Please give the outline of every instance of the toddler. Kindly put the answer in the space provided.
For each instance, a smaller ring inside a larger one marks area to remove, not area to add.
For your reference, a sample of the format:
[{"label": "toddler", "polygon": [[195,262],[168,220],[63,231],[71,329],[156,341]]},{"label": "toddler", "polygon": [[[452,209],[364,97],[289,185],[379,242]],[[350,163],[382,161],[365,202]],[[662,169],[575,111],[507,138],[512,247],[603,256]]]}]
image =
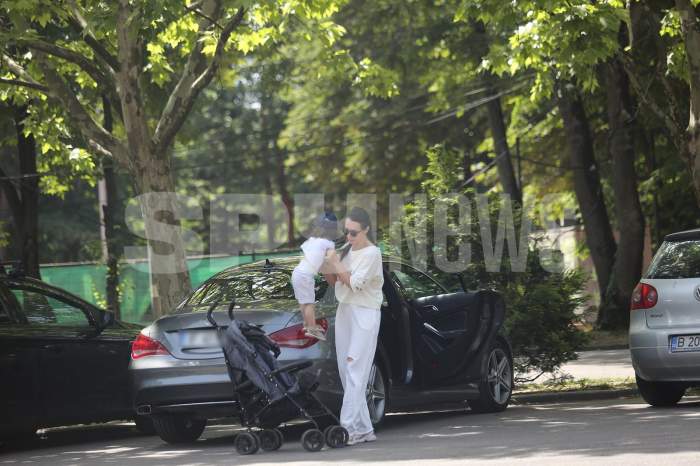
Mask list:
[{"label": "toddler", "polygon": [[311,236],[301,246],[304,256],[292,272],[291,280],[295,297],[299,303],[304,322],[304,332],[306,336],[325,341],[325,330],[320,326],[316,324],[315,313],[315,278],[323,266],[327,251],[336,249],[334,241],[337,237],[337,218],[332,212],[327,212],[318,217],[314,223],[314,230]]}]

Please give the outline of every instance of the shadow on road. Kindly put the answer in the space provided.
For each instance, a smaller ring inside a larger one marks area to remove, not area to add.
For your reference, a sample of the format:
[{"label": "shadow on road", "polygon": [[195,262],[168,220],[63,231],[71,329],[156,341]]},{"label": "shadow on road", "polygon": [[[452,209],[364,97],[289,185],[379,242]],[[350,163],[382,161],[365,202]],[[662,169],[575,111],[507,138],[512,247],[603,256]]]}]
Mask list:
[{"label": "shadow on road", "polygon": [[0,463],[47,464],[103,464],[110,463],[140,465],[195,463],[203,464],[254,464],[304,462],[395,462],[405,460],[502,460],[566,454],[581,457],[611,458],[629,453],[640,454],[664,454],[670,449],[664,435],[673,425],[673,452],[699,451],[695,433],[700,417],[700,401],[692,400],[670,409],[653,409],[635,399],[589,403],[569,403],[512,407],[503,413],[478,415],[459,411],[447,411],[388,415],[384,427],[378,432],[378,442],[334,450],[326,449],[318,453],[308,453],[302,449],[299,440],[306,426],[296,425],[284,427],[285,443],[281,450],[274,452],[261,452],[253,456],[239,457],[232,446],[237,426],[224,423],[208,427],[202,439],[190,445],[176,446],[166,444],[154,436],[141,436],[129,425],[94,426],[86,428],[53,430],[31,447],[10,447],[0,450]]}]

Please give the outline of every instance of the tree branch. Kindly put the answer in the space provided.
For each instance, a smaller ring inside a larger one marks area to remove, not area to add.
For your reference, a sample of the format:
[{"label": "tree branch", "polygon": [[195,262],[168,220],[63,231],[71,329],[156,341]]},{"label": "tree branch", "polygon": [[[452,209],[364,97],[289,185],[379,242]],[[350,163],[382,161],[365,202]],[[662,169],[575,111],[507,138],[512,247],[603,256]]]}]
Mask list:
[{"label": "tree branch", "polygon": [[682,127],[676,120],[675,115],[664,110],[654,99],[649,96],[648,90],[649,86],[645,88],[640,81],[633,62],[631,58],[624,53],[620,53],[619,56],[631,84],[636,94],[644,104],[648,106],[664,123],[673,136],[673,143],[677,144],[680,136],[684,133]]},{"label": "tree branch", "polygon": [[83,37],[83,39],[88,46],[90,46],[97,56],[101,58],[105,63],[111,67],[114,72],[118,72],[120,67],[119,62],[115,56],[109,52],[106,45],[100,41],[96,39],[89,29],[89,25],[82,15],[77,5],[74,1],[70,1],[69,3],[72,14],[72,16],[68,16],[68,21],[72,28]]},{"label": "tree branch", "polygon": [[[154,146],[162,151],[169,147],[188,115],[199,93],[210,83],[217,71],[220,64],[225,46],[235,28],[241,24],[246,10],[242,6],[224,27],[218,40],[214,55],[210,63],[206,64],[207,59],[203,52],[203,35],[205,28],[200,24],[200,32],[199,37],[189,57],[180,79],[171,94],[158,122],[153,140]],[[222,13],[220,13],[211,16],[217,17]],[[215,9],[220,10],[220,4]]]},{"label": "tree branch", "polygon": [[38,51],[36,55],[38,64],[44,75],[52,96],[62,104],[69,116],[71,121],[82,134],[92,149],[102,154],[118,157],[122,154],[121,142],[98,124],[90,115],[79,101],[74,93],[65,81],[53,67],[44,52]]},{"label": "tree branch", "polygon": [[6,65],[13,74],[25,82],[33,86],[37,87],[44,86],[33,78],[24,68],[13,59],[9,56],[3,53],[1,57],[2,62],[6,64]]},{"label": "tree branch", "polygon": [[47,87],[40,84],[28,82],[20,80],[0,78],[0,84],[6,84],[16,86],[24,87],[40,91],[46,94],[50,93]]},{"label": "tree branch", "polygon": [[215,19],[211,18],[196,8],[197,7],[185,5],[184,7],[186,10],[191,12],[203,18],[208,20],[211,24],[215,25],[219,29],[223,30],[223,28]]},{"label": "tree branch", "polygon": [[[87,57],[73,50],[40,40],[36,39],[21,39],[17,43],[34,50],[38,50],[73,63],[79,66],[84,71],[103,89],[107,92],[111,99],[118,102],[118,96],[113,71],[108,65],[107,70],[101,69],[97,64]],[[120,107],[118,112],[121,118]]]},{"label": "tree branch", "polygon": [[150,152],[151,136],[145,112],[146,108],[140,86],[143,67],[142,58],[142,36],[138,12],[133,10],[129,0],[119,0],[117,19],[117,31],[118,57],[120,68],[117,77],[125,130],[128,140],[128,147],[135,156],[129,158],[134,162],[140,161],[145,150]]}]

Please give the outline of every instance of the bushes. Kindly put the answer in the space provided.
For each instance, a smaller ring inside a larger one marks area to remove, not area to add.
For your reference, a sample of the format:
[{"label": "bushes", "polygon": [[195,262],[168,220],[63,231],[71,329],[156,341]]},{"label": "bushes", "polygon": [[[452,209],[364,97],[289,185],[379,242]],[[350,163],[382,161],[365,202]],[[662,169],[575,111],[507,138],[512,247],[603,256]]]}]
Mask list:
[{"label": "bushes", "polygon": [[[553,372],[563,363],[576,358],[576,352],[585,341],[585,335],[574,326],[575,310],[585,303],[583,292],[586,278],[580,271],[555,271],[542,257],[545,250],[529,234],[531,218],[522,215],[521,209],[497,195],[480,196],[470,190],[457,191],[461,198],[448,191],[460,181],[451,177],[454,172],[454,155],[440,150],[428,152],[429,163],[426,171],[428,178],[422,185],[427,195],[426,206],[415,200],[405,206],[405,215],[392,225],[392,234],[385,237],[389,252],[408,260],[421,256],[415,251],[424,251],[423,264],[418,263],[418,268],[423,268],[452,289],[461,289],[461,281],[469,289],[494,289],[502,294],[508,307],[504,331],[511,341],[516,359],[516,370],[522,374],[530,371]],[[461,248],[463,256],[466,250],[470,250],[470,260],[465,263],[460,274],[443,271],[445,259],[455,261]],[[447,241],[441,240],[434,235],[436,220],[439,226],[446,225],[451,235]],[[498,253],[499,248],[493,246],[500,241],[503,245],[501,258]]]}]

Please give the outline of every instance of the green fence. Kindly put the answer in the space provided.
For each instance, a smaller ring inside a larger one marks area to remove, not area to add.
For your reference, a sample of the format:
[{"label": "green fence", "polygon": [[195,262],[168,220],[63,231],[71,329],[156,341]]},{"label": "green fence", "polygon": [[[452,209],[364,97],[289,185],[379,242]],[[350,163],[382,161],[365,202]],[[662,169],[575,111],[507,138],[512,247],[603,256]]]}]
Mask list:
[{"label": "green fence", "polygon": [[[102,307],[105,307],[105,284],[106,268],[103,264],[90,263],[84,264],[41,265],[41,278],[48,283],[66,290]],[[153,316],[150,310],[150,293],[147,261],[132,263],[124,263],[120,265],[121,320],[136,323],[147,323],[153,320]],[[243,264],[270,257],[282,257],[298,254],[298,250],[272,253],[259,253],[235,256],[188,259],[191,280],[193,288],[197,287],[207,279],[218,272],[232,266]]]}]

